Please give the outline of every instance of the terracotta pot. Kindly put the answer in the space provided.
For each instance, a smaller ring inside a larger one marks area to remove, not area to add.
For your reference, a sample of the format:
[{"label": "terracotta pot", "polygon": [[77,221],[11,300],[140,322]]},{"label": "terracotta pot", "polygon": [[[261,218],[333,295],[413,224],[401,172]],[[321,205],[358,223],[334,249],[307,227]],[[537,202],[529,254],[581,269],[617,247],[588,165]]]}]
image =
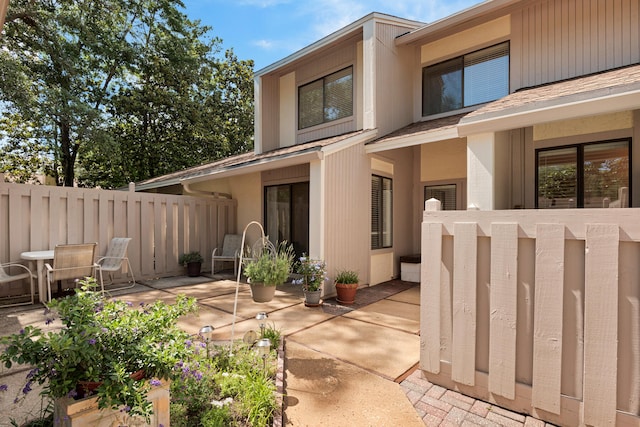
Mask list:
[{"label": "terracotta pot", "polygon": [[336,283],[337,301],[338,302],[345,305],[349,305],[354,303],[356,294],[358,288],[358,284],[350,284]]},{"label": "terracotta pot", "polygon": [[[76,399],[81,399],[93,395],[99,386],[100,386],[104,383],[101,381],[79,381],[76,387],[76,392],[77,394]],[[146,375],[144,369],[133,372],[130,376],[131,378],[137,381],[144,379]]]},{"label": "terracotta pot", "polygon": [[251,291],[254,302],[267,302],[271,301],[274,297],[276,289],[276,285],[266,285],[262,283],[254,283],[250,285]]},{"label": "terracotta pot", "polygon": [[192,263],[187,263],[187,275],[190,277],[196,277],[200,276],[201,267],[201,263],[199,262],[190,262]]}]

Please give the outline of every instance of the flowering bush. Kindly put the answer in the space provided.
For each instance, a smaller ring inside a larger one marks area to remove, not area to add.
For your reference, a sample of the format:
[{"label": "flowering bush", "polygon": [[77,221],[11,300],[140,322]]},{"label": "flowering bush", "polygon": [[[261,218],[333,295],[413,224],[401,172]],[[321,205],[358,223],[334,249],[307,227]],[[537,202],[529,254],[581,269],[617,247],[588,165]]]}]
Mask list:
[{"label": "flowering bush", "polygon": [[302,277],[293,281],[294,284],[302,285],[303,291],[316,291],[321,289],[322,285],[328,278],[326,270],[326,265],[324,261],[319,259],[313,259],[304,255],[300,257],[296,267],[296,272],[302,276]]},{"label": "flowering bush", "polygon": [[[102,293],[96,290],[96,279],[88,278],[81,282],[81,288],[74,294],[50,303],[51,314],[46,323],[51,323],[55,312],[59,315],[63,325],[62,330],[45,332],[40,328],[28,326],[16,334],[0,338],[0,343],[6,346],[0,360],[8,369],[15,363],[29,365],[33,368],[28,372],[22,393],[26,395],[34,383],[44,384],[43,393],[53,398],[77,397],[81,390],[77,386],[85,381],[102,383],[97,389],[98,403],[100,408],[120,409],[132,415],[142,415],[148,419],[153,410],[152,405],[146,398],[149,388],[160,385],[159,379],[173,379],[181,374],[181,361],[190,357],[199,348],[190,341],[187,333],[179,329],[176,324],[179,317],[196,310],[195,299],[179,295],[174,306],[158,301],[135,308],[125,301],[105,299]],[[131,375],[142,370],[151,381],[138,381]],[[6,386],[0,385],[0,389],[7,390]]]}]

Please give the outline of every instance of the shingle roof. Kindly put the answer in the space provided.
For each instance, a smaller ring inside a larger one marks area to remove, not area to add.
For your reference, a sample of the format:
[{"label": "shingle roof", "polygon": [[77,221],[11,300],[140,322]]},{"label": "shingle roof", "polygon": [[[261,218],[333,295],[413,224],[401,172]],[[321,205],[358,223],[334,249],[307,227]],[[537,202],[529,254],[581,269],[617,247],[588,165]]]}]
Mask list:
[{"label": "shingle roof", "polygon": [[458,124],[461,118],[465,116],[466,113],[425,121],[416,122],[388,134],[366,144],[368,145],[381,144],[390,142],[408,136],[412,136],[422,134],[428,134],[437,131],[443,131],[449,129],[454,129]]},{"label": "shingle roof", "polygon": [[548,106],[596,98],[640,89],[640,65],[633,65],[605,72],[571,79],[535,87],[519,90],[500,99],[487,104],[465,116],[460,122],[462,124],[499,116],[504,114],[537,109]]},{"label": "shingle roof", "polygon": [[153,178],[137,183],[136,186],[155,187],[160,187],[177,181],[209,174],[218,171],[252,165],[254,163],[288,157],[319,150],[326,146],[337,143],[357,135],[364,133],[366,131],[356,131],[333,137],[282,148],[258,154],[252,152],[240,154],[209,163]]}]

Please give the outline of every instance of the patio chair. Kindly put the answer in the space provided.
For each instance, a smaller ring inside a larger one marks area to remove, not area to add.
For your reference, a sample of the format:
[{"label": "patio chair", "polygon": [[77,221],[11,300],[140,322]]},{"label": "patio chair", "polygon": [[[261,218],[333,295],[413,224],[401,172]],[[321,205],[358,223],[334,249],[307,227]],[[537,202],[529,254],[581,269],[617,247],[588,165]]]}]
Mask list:
[{"label": "patio chair", "polygon": [[218,252],[219,248],[215,248],[212,253],[212,274],[215,274],[215,262],[234,262],[234,275],[237,272],[239,256],[242,243],[242,236],[237,234],[226,234],[224,237],[222,250]]},{"label": "patio chair", "polygon": [[109,290],[112,291],[131,288],[136,285],[136,284],[131,265],[127,256],[127,250],[129,242],[133,239],[130,238],[118,237],[114,237],[110,242],[105,255],[99,258],[96,262],[99,267],[99,274],[100,284],[104,293],[104,285],[103,272],[107,272],[110,280],[109,284],[113,284],[113,273],[122,270],[123,266],[130,272],[132,283],[133,284]]},{"label": "patio chair", "polygon": [[[9,283],[29,279],[30,283],[30,291],[31,297],[30,301],[17,303],[14,303],[2,305],[2,307],[8,307],[21,305],[34,304],[34,296],[35,292],[33,278],[33,274],[29,268],[17,262],[7,262],[9,263],[0,264],[0,285],[8,284]],[[16,274],[11,274],[6,270],[16,269],[21,270]]]},{"label": "patio chair", "polygon": [[95,272],[100,266],[94,262],[97,243],[90,243],[88,244],[75,244],[57,245],[54,250],[53,266],[48,263],[45,264],[45,268],[47,277],[48,296],[48,301],[51,301],[51,282],[58,282],[58,288],[61,292],[61,280],[77,279],[87,277],[95,277]]}]

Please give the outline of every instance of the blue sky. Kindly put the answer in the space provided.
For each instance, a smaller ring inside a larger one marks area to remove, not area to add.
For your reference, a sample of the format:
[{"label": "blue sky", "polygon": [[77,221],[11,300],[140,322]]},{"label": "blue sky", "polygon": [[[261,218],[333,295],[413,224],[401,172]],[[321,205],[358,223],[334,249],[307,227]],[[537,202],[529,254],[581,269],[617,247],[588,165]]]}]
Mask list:
[{"label": "blue sky", "polygon": [[379,12],[424,22],[432,22],[482,2],[478,0],[348,0],[183,0],[186,6],[185,13],[192,19],[199,19],[204,24],[213,27],[212,34],[222,39],[222,49],[232,48],[239,59],[254,59],[256,71],[273,63],[372,12]]}]

